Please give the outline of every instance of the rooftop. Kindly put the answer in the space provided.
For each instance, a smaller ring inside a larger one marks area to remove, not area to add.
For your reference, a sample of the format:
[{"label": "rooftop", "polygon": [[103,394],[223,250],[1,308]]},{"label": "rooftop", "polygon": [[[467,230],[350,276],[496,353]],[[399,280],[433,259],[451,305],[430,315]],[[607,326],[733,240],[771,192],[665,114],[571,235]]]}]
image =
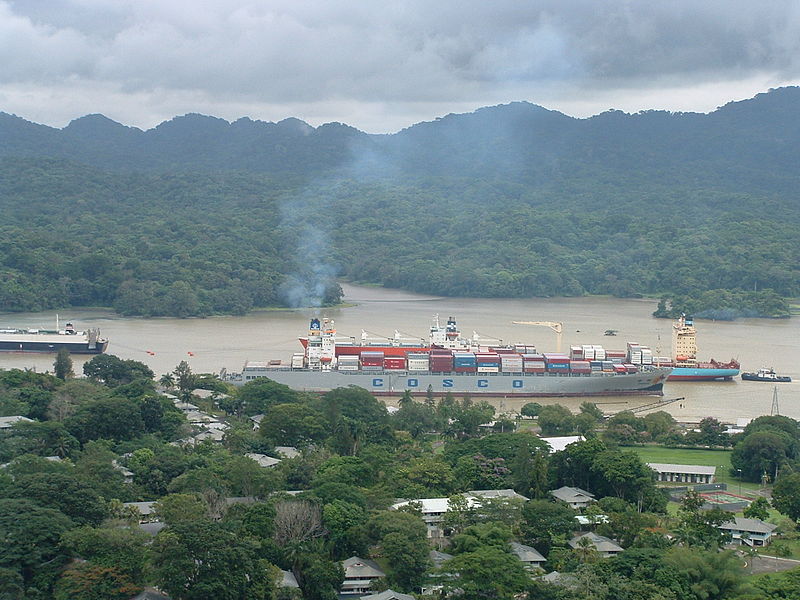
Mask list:
[{"label": "rooftop", "polygon": [[8,416],[0,417],[0,429],[4,429],[9,428],[13,425],[20,422],[34,422],[33,420],[23,416],[19,415],[12,416]]},{"label": "rooftop", "polygon": [[723,523],[719,527],[720,529],[744,531],[763,534],[770,533],[776,529],[777,525],[763,521],[759,519],[744,518],[740,517],[735,517],[733,520]]},{"label": "rooftop", "polygon": [[690,465],[663,463],[647,463],[647,466],[660,473],[678,473],[691,474],[714,475],[716,471],[716,466]]},{"label": "rooftop", "polygon": [[341,564],[345,571],[345,579],[352,579],[367,580],[376,578],[385,577],[385,573],[380,568],[377,563],[373,561],[354,556],[344,560]]},{"label": "rooftop", "polygon": [[570,547],[575,548],[579,547],[579,541],[583,538],[588,538],[597,551],[605,553],[612,552],[621,552],[624,550],[611,539],[591,532],[580,534],[572,538],[569,542]]},{"label": "rooftop", "polygon": [[397,592],[391,589],[386,590],[378,593],[364,596],[361,596],[361,600],[416,600],[413,596]]},{"label": "rooftop", "polygon": [[551,453],[555,452],[562,451],[570,444],[584,441],[584,437],[579,435],[577,436],[565,436],[543,437],[540,438],[550,446]]},{"label": "rooftop", "polygon": [[563,486],[555,490],[551,490],[549,493],[558,499],[569,503],[576,502],[590,501],[594,499],[594,494],[591,493],[580,488],[567,486]]}]

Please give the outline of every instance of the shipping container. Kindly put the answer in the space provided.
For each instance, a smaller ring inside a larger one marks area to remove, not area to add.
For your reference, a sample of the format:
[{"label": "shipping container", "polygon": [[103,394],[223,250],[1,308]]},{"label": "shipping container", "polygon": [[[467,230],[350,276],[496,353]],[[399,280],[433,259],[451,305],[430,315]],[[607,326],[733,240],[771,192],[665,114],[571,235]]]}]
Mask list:
[{"label": "shipping container", "polygon": [[623,364],[623,365],[626,369],[628,373],[635,373],[638,371],[638,367],[634,364]]},{"label": "shipping container", "polygon": [[499,373],[501,367],[497,366],[491,366],[479,365],[477,368],[477,372],[480,373]]},{"label": "shipping container", "polygon": [[340,364],[339,364],[337,368],[337,370],[342,371],[358,371],[358,365]]}]

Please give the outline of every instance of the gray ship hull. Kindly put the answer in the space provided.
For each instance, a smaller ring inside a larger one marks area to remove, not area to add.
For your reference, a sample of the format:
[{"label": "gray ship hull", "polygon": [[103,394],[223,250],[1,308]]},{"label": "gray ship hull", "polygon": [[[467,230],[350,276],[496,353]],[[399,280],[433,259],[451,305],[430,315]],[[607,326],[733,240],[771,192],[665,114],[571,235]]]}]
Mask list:
[{"label": "gray ship hull", "polygon": [[381,371],[367,372],[291,370],[274,368],[248,371],[228,377],[229,381],[240,385],[261,377],[266,377],[300,391],[323,393],[333,389],[352,385],[364,388],[377,396],[398,395],[408,390],[414,395],[426,395],[429,389],[436,395],[443,395],[447,393],[483,396],[554,397],[571,396],[640,395],[663,395],[663,385],[670,373],[671,368],[654,368],[650,370],[631,374],[594,373],[590,375],[528,374],[501,373],[481,374],[448,373],[442,374]]}]

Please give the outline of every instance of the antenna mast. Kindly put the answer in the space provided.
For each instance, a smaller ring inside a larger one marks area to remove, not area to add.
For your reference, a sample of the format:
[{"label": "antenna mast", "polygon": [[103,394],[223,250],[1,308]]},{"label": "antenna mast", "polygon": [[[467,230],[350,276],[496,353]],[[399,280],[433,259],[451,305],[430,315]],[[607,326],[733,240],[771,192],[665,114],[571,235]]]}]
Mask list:
[{"label": "antenna mast", "polygon": [[773,391],[773,395],[772,404],[770,415],[775,416],[779,415],[778,390],[777,386],[775,386]]}]

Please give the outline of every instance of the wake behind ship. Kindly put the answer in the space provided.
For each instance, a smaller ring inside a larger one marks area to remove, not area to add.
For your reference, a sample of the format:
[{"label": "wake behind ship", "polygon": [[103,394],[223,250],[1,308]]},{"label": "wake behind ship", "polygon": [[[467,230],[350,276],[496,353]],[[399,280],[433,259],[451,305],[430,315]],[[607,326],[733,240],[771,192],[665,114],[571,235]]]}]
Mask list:
[{"label": "wake behind ship", "polygon": [[267,363],[247,362],[241,373],[221,373],[222,378],[239,386],[259,378],[266,377],[300,391],[323,393],[339,387],[354,385],[365,388],[376,395],[397,395],[408,391],[414,395],[469,394],[473,396],[540,397],[626,395],[662,395],[663,385],[672,369],[645,364],[635,364],[624,361],[625,352],[607,352],[600,346],[582,346],[579,357],[556,353],[537,353],[535,346],[525,344],[507,345],[485,345],[485,340],[462,338],[452,316],[443,327],[436,316],[432,324],[428,341],[402,339],[397,333],[394,339],[380,343],[369,342],[364,334],[359,344],[352,338],[337,337],[333,320],[312,318],[307,338],[301,338],[304,352],[294,354],[289,365],[274,360]]}]

